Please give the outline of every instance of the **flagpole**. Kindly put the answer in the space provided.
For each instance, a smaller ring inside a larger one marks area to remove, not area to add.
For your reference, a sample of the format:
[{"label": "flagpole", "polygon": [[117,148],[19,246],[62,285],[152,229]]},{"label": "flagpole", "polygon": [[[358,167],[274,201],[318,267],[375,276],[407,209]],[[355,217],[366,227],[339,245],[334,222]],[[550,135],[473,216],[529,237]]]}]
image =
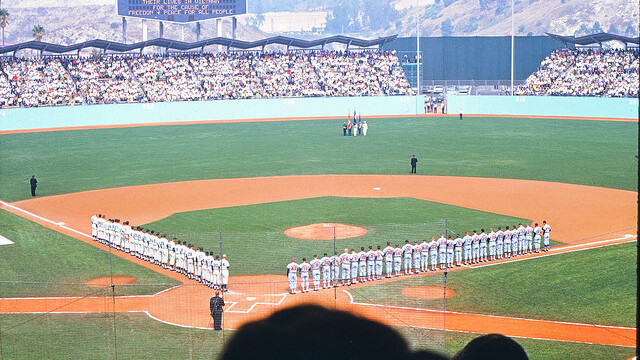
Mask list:
[{"label": "flagpole", "polygon": [[511,9],[511,96],[514,96],[514,35],[515,37],[514,30],[514,0],[512,0]]}]

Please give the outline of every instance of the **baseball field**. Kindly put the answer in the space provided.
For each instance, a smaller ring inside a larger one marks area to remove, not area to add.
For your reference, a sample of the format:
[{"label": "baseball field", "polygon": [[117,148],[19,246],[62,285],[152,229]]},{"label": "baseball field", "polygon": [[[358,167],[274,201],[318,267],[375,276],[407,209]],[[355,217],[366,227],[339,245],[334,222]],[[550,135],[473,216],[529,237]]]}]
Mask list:
[{"label": "baseball field", "polygon": [[[638,122],[498,117],[430,117],[368,118],[369,132],[366,137],[342,137],[342,119],[222,123],[10,133],[0,133],[0,234],[13,243],[0,246],[0,355],[5,358],[139,358],[141,353],[150,358],[213,358],[241,323],[268,315],[280,308],[306,302],[347,310],[394,326],[414,348],[430,348],[451,355],[478,334],[497,332],[512,336],[525,347],[531,359],[627,359],[635,354],[636,339],[637,185]],[[544,221],[551,225],[552,251],[428,273],[300,294],[288,295],[285,267],[289,260],[365,246],[419,240],[447,232],[456,233]],[[90,216],[97,213],[125,220],[227,255],[232,266],[223,332],[213,332],[207,304],[213,290],[186,278],[90,240]],[[315,223],[331,232],[333,223],[366,228],[366,234],[337,239],[303,239],[287,236],[285,230]],[[35,174],[38,180],[37,198],[30,195],[28,178]],[[409,160],[414,153],[419,160],[416,175],[411,175]]]}]

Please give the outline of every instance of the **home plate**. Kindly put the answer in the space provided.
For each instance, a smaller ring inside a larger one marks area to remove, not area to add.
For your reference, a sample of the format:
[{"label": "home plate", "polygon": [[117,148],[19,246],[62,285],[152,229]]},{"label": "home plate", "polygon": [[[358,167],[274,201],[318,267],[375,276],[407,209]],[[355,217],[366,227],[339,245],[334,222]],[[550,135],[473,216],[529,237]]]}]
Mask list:
[{"label": "home plate", "polygon": [[8,245],[13,244],[15,243],[5,237],[1,235],[0,236],[0,245]]},{"label": "home plate", "polygon": [[379,187],[375,187],[374,189],[375,191],[379,191],[382,189]]},{"label": "home plate", "polygon": [[248,301],[252,301],[256,300],[256,297],[247,297],[246,300]]}]

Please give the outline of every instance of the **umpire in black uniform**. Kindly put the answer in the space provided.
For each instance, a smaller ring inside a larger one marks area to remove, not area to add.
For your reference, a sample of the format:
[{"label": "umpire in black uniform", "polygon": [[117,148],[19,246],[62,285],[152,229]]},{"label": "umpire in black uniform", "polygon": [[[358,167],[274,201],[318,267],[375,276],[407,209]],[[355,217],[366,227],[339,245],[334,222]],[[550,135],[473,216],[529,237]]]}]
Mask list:
[{"label": "umpire in black uniform", "polygon": [[210,300],[210,309],[211,315],[213,319],[214,325],[214,330],[222,330],[222,319],[223,307],[225,304],[224,300],[219,296],[219,292],[217,290],[214,295]]}]

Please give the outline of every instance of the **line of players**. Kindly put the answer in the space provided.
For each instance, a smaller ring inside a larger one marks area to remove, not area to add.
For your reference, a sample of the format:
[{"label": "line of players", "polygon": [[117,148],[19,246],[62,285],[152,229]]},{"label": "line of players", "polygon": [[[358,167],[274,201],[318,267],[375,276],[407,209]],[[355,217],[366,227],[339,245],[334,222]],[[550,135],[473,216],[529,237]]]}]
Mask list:
[{"label": "line of players", "polygon": [[[375,250],[370,245],[367,252],[363,246],[357,254],[354,249],[344,249],[344,253],[340,255],[336,252],[330,258],[326,252],[320,260],[315,254],[309,263],[304,257],[299,265],[293,257],[286,268],[291,294],[297,292],[297,274],[300,270],[301,292],[309,292],[309,272],[313,283],[314,291],[334,287],[381,279],[387,277],[405,275],[488,261],[521,255],[533,252],[541,252],[541,239],[545,245],[542,251],[549,251],[549,235],[552,228],[544,220],[542,228],[535,222],[535,228],[529,225],[507,226],[504,231],[499,226],[495,232],[492,227],[487,235],[483,228],[479,234],[475,229],[471,235],[467,231],[464,236],[454,239],[450,236],[446,239],[443,233],[438,240],[431,238],[430,243],[425,240],[420,244],[416,240],[412,246],[407,239],[401,249],[397,243],[393,248],[389,241],[383,250],[379,244]],[[383,262],[385,271],[383,276]]]},{"label": "line of players", "polygon": [[217,290],[227,291],[230,264],[225,253],[221,258],[212,251],[207,253],[201,248],[196,248],[191,244],[175,239],[167,240],[166,235],[139,226],[134,228],[126,221],[121,223],[119,219],[106,219],[105,215],[99,214],[91,217],[92,229],[92,236],[94,240],[131,255],[170,270],[175,271]]}]

